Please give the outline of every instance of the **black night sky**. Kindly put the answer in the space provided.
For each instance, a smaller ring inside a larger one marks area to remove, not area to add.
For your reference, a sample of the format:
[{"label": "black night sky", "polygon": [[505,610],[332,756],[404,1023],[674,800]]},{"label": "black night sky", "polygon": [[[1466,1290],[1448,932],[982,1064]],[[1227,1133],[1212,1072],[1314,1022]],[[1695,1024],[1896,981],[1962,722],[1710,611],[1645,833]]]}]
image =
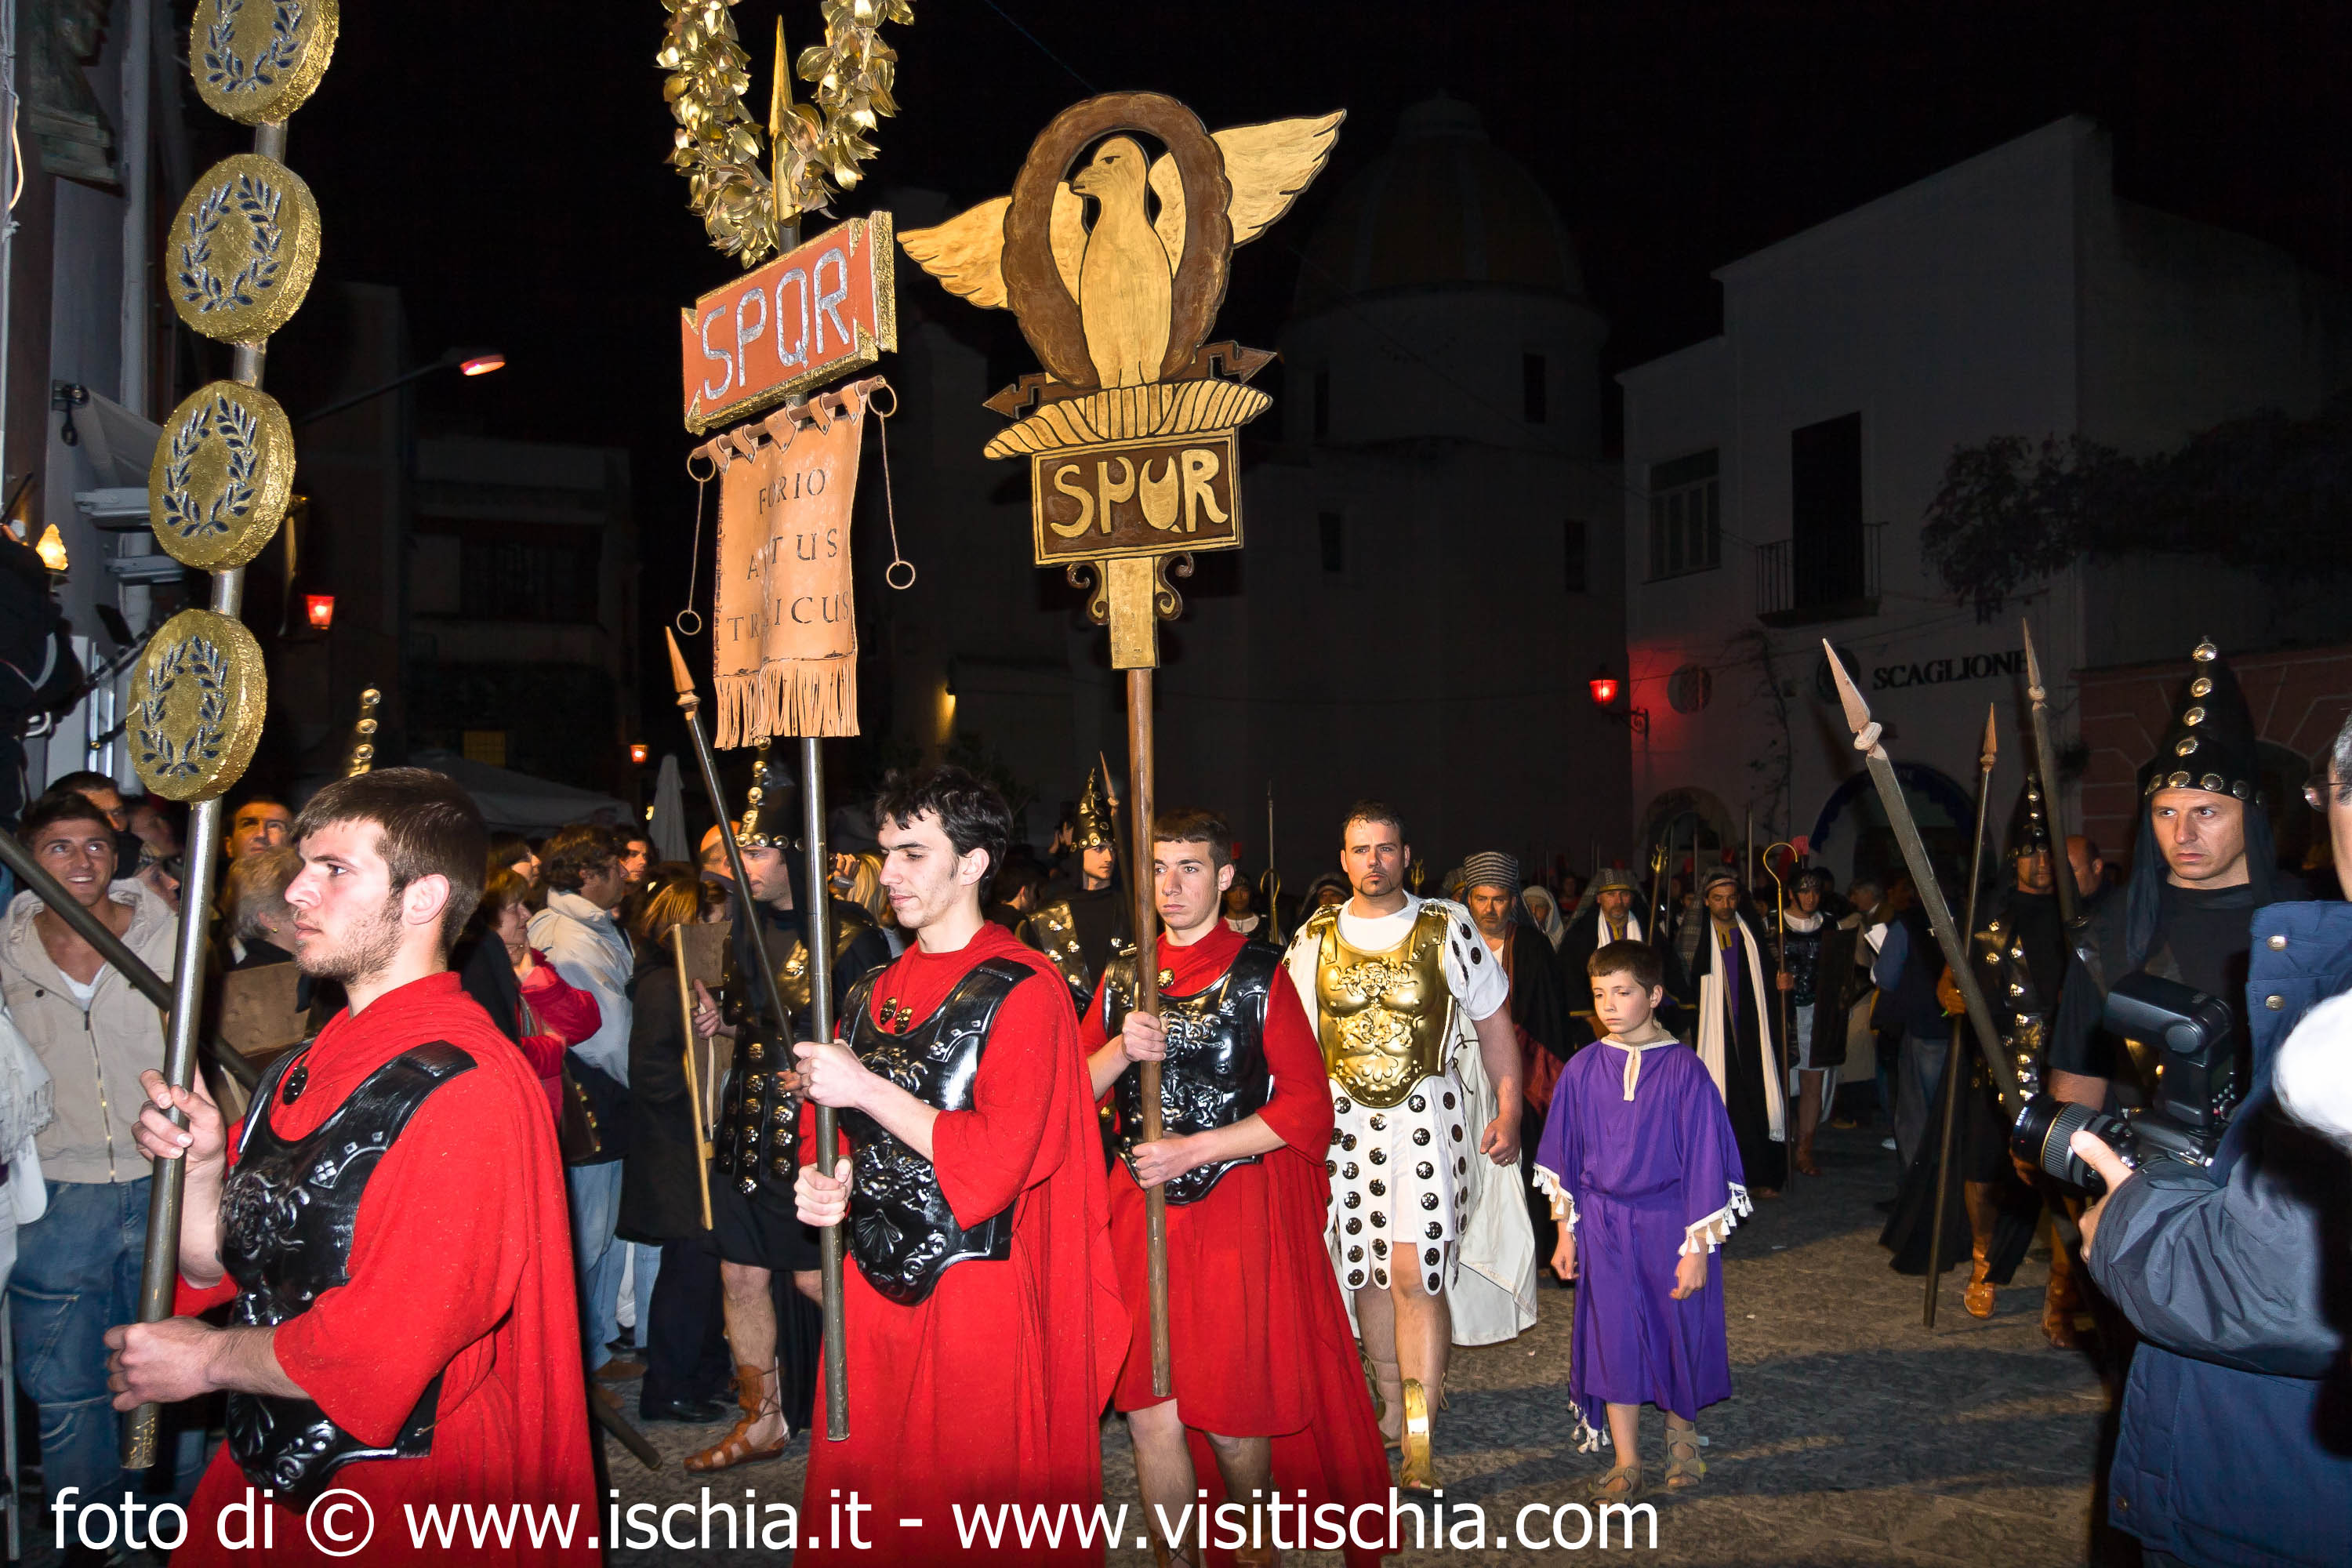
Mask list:
[{"label": "black night sky", "polygon": [[[915,0],[916,25],[893,28],[902,113],[881,125],[868,184],[841,208],[857,212],[901,184],[938,187],[960,205],[1005,190],[1034,133],[1060,108],[1098,90],[1148,87],[1181,97],[1213,127],[1344,107],[1350,114],[1333,163],[1284,225],[1237,258],[1221,332],[1270,343],[1296,285],[1297,245],[1354,167],[1386,146],[1402,108],[1443,89],[1475,104],[1495,141],[1544,180],[1579,245],[1591,296],[1613,324],[1605,368],[1642,362],[1718,329],[1714,267],[2066,113],[2088,112],[2110,130],[2125,196],[2257,236],[2338,278],[2352,272],[2352,101],[2343,93],[2352,9],[2330,4],[2072,4],[2053,0],[1838,5],[1828,0],[1675,0],[1477,5],[1197,0],[1162,7],[1046,0]],[[707,245],[666,156],[672,127],[653,59],[666,20],[658,0],[415,1],[399,6],[346,5],[334,68],[293,128],[290,160],[314,187],[326,220],[321,280],[395,283],[404,290],[418,359],[457,342],[503,347],[511,368],[482,382],[429,381],[418,405],[423,429],[627,446],[636,467],[646,615],[666,616],[682,586],[691,491],[677,468],[688,439],[677,420],[675,310],[737,270]],[[775,0],[744,0],[734,14],[755,61],[754,111],[762,114]],[[952,331],[1011,334],[1010,319],[960,308],[938,312]],[[234,129],[196,112],[201,156],[230,150]],[[794,49],[817,36],[816,5],[783,6]],[[909,268],[901,292],[920,310],[946,298]]]}]

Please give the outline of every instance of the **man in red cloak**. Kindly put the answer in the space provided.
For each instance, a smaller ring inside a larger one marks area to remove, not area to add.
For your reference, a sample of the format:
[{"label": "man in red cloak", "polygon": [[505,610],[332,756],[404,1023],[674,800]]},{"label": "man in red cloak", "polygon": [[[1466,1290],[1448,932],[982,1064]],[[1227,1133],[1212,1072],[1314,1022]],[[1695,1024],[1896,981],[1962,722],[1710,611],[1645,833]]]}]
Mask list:
[{"label": "man in red cloak", "polygon": [[[1227,824],[1206,811],[1175,811],[1156,820],[1151,870],[1155,906],[1166,928],[1157,945],[1160,1013],[1139,1013],[1134,955],[1115,958],[1080,1027],[1094,1090],[1118,1109],[1126,1166],[1110,1179],[1111,1236],[1133,1333],[1113,1403],[1127,1417],[1157,1561],[1272,1563],[1276,1552],[1340,1544],[1349,1510],[1367,1503],[1383,1510],[1377,1539],[1385,1540],[1389,1475],[1385,1452],[1325,1243],[1333,1110],[1320,1051],[1277,948],[1244,938],[1220,919],[1223,893],[1234,880]],[[1154,1394],[1148,1309],[1145,1193],[1156,1187],[1166,1193],[1171,1396]],[[1143,1142],[1139,1062],[1161,1060],[1162,1137]],[[1203,1529],[1202,1512],[1271,1494],[1283,1509],[1226,1513]],[[1350,1563],[1376,1563],[1382,1552],[1348,1542]],[[1195,1476],[1213,1473],[1217,1482],[1202,1500]]]},{"label": "man in red cloak", "polygon": [[[915,946],[852,990],[843,1018],[846,1042],[798,1045],[809,1100],[839,1108],[851,1152],[830,1174],[804,1164],[795,1187],[799,1216],[813,1226],[844,1226],[852,1268],[844,1271],[849,1437],[814,1436],[801,1516],[803,1568],[825,1563],[1101,1563],[1105,1541],[1094,1512],[1101,1499],[1099,1418],[1128,1342],[1107,1231],[1106,1192],[1095,1114],[1068,994],[1045,960],[982,916],[982,900],[1010,839],[1011,816],[998,793],[962,769],[945,767],[888,781],[876,808],[886,894]],[[1007,1504],[1057,1523],[1054,1542],[1015,1530]],[[816,1157],[804,1127],[803,1159]]]},{"label": "man in red cloak", "polygon": [[[314,1041],[277,1063],[232,1137],[205,1091],[172,1089],[152,1071],[137,1138],[151,1157],[186,1161],[178,1310],[234,1302],[227,1329],[184,1316],[108,1331],[116,1408],[226,1392],[229,1438],[199,1482],[174,1563],[384,1562],[595,1563],[598,1526],[562,1170],[544,1097],[531,1067],[446,970],[447,949],[480,896],[488,837],[473,802],[443,774],[393,768],[331,783],[310,800],[293,828],[304,868],[288,889],[297,961],[308,974],[341,981],[350,1002]],[[446,1545],[436,1527],[472,1505]]]}]

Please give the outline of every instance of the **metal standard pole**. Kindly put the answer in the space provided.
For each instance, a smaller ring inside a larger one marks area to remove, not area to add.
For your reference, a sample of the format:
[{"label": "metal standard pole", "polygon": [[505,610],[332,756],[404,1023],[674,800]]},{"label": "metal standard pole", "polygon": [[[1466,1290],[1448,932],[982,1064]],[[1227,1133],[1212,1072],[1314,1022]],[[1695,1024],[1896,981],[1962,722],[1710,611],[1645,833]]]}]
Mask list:
[{"label": "metal standard pole", "polygon": [[[222,845],[222,802],[217,796],[196,804],[191,811],[163,1071],[169,1086],[184,1090],[194,1084],[209,924]],[[184,1160],[156,1161],[151,1186],[150,1211],[142,1268],[139,1321],[151,1324],[171,1317],[178,1273],[185,1172]],[[161,1405],[151,1402],[134,1409],[125,1428],[122,1449],[125,1469],[141,1472],[155,1464]],[[213,573],[209,609],[232,619],[240,619],[244,567]],[[266,352],[258,345],[239,345],[233,353],[232,376],[240,385],[260,388]],[[257,127],[253,142],[257,153],[283,163],[287,127],[281,122]],[[185,1117],[175,1110],[168,1113],[174,1125],[185,1126]]]},{"label": "metal standard pole", "polygon": [[[1923,1312],[1923,1327],[1935,1328],[1940,1277],[1943,1268],[1943,1239],[1959,1086],[1958,1080],[1963,1059],[1962,1020],[1953,1020],[1945,1070],[1945,1089],[1931,1220],[1931,1237]],[[1979,758],[1980,773],[1963,933],[1964,941],[1974,935],[1990,801],[1990,783],[1998,754],[1994,709],[1990,703]]]},{"label": "metal standard pole", "polygon": [[[832,931],[820,740],[814,736],[800,739],[805,858],[803,933],[811,987],[812,1038],[824,1043],[835,1037],[832,989]],[[828,1440],[842,1441],[849,1436],[846,1394],[845,1326],[843,1312],[843,1232],[837,1225],[819,1230]],[[839,1155],[837,1112],[820,1104],[814,1114],[819,1167],[830,1176]]]},{"label": "metal standard pole", "polygon": [[[1149,870],[1154,829],[1153,671],[1148,667],[1128,670],[1128,715],[1136,874],[1131,879],[1132,922],[1137,946],[1138,1010],[1158,1016],[1160,1010],[1156,910]],[[1155,1186],[1147,1192],[1147,1270],[1154,1396],[1173,1395],[1169,1322],[1165,1187]],[[1145,1142],[1162,1137],[1161,1063],[1147,1061],[1139,1064]]]}]

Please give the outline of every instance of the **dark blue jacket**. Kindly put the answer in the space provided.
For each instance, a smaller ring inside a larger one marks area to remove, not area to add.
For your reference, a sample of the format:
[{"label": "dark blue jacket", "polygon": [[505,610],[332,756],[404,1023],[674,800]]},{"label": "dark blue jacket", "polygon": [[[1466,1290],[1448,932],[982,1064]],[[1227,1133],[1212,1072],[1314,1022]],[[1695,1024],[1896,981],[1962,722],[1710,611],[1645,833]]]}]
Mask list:
[{"label": "dark blue jacket", "polygon": [[2284,1037],[2316,1002],[2352,988],[2352,903],[2273,903],[2255,911],[2247,994],[2253,1044],[2252,1082],[2213,1168],[2220,1188],[2185,1167],[2151,1168],[2119,1188],[2103,1214],[2089,1262],[2094,1277],[2144,1335],[2128,1373],[2111,1485],[2110,1520],[2151,1547],[2192,1563],[2242,1568],[2339,1568],[2352,1562],[2352,1432],[2343,1415],[2347,1255],[2341,1239],[2352,1191],[2341,1152],[2284,1120],[2270,1089],[2271,1065]]}]

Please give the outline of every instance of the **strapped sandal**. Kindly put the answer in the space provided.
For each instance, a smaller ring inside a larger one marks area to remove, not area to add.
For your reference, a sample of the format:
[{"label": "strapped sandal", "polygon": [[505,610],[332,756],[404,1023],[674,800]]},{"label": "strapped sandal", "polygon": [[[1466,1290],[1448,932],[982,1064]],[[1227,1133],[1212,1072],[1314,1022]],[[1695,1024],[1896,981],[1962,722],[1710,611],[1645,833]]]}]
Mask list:
[{"label": "strapped sandal", "polygon": [[765,1375],[756,1367],[740,1364],[737,1369],[739,1405],[743,1413],[730,1433],[715,1446],[685,1458],[682,1467],[689,1472],[702,1473],[725,1469],[740,1464],[774,1459],[782,1455],[792,1436],[789,1422],[782,1423],[782,1434],[772,1446],[752,1445],[748,1436],[751,1428],[768,1416],[781,1415],[781,1379],[776,1400],[771,1404],[765,1394]]},{"label": "strapped sandal", "polygon": [[1665,1469],[1664,1484],[1669,1489],[1681,1490],[1696,1486],[1707,1468],[1699,1452],[1706,1440],[1693,1427],[1679,1429],[1668,1426],[1666,1441],[1669,1462]]},{"label": "strapped sandal", "polygon": [[1586,1500],[1594,1503],[1628,1504],[1641,1498],[1648,1490],[1643,1483],[1643,1467],[1637,1462],[1616,1466],[1588,1482],[1585,1490]]}]

